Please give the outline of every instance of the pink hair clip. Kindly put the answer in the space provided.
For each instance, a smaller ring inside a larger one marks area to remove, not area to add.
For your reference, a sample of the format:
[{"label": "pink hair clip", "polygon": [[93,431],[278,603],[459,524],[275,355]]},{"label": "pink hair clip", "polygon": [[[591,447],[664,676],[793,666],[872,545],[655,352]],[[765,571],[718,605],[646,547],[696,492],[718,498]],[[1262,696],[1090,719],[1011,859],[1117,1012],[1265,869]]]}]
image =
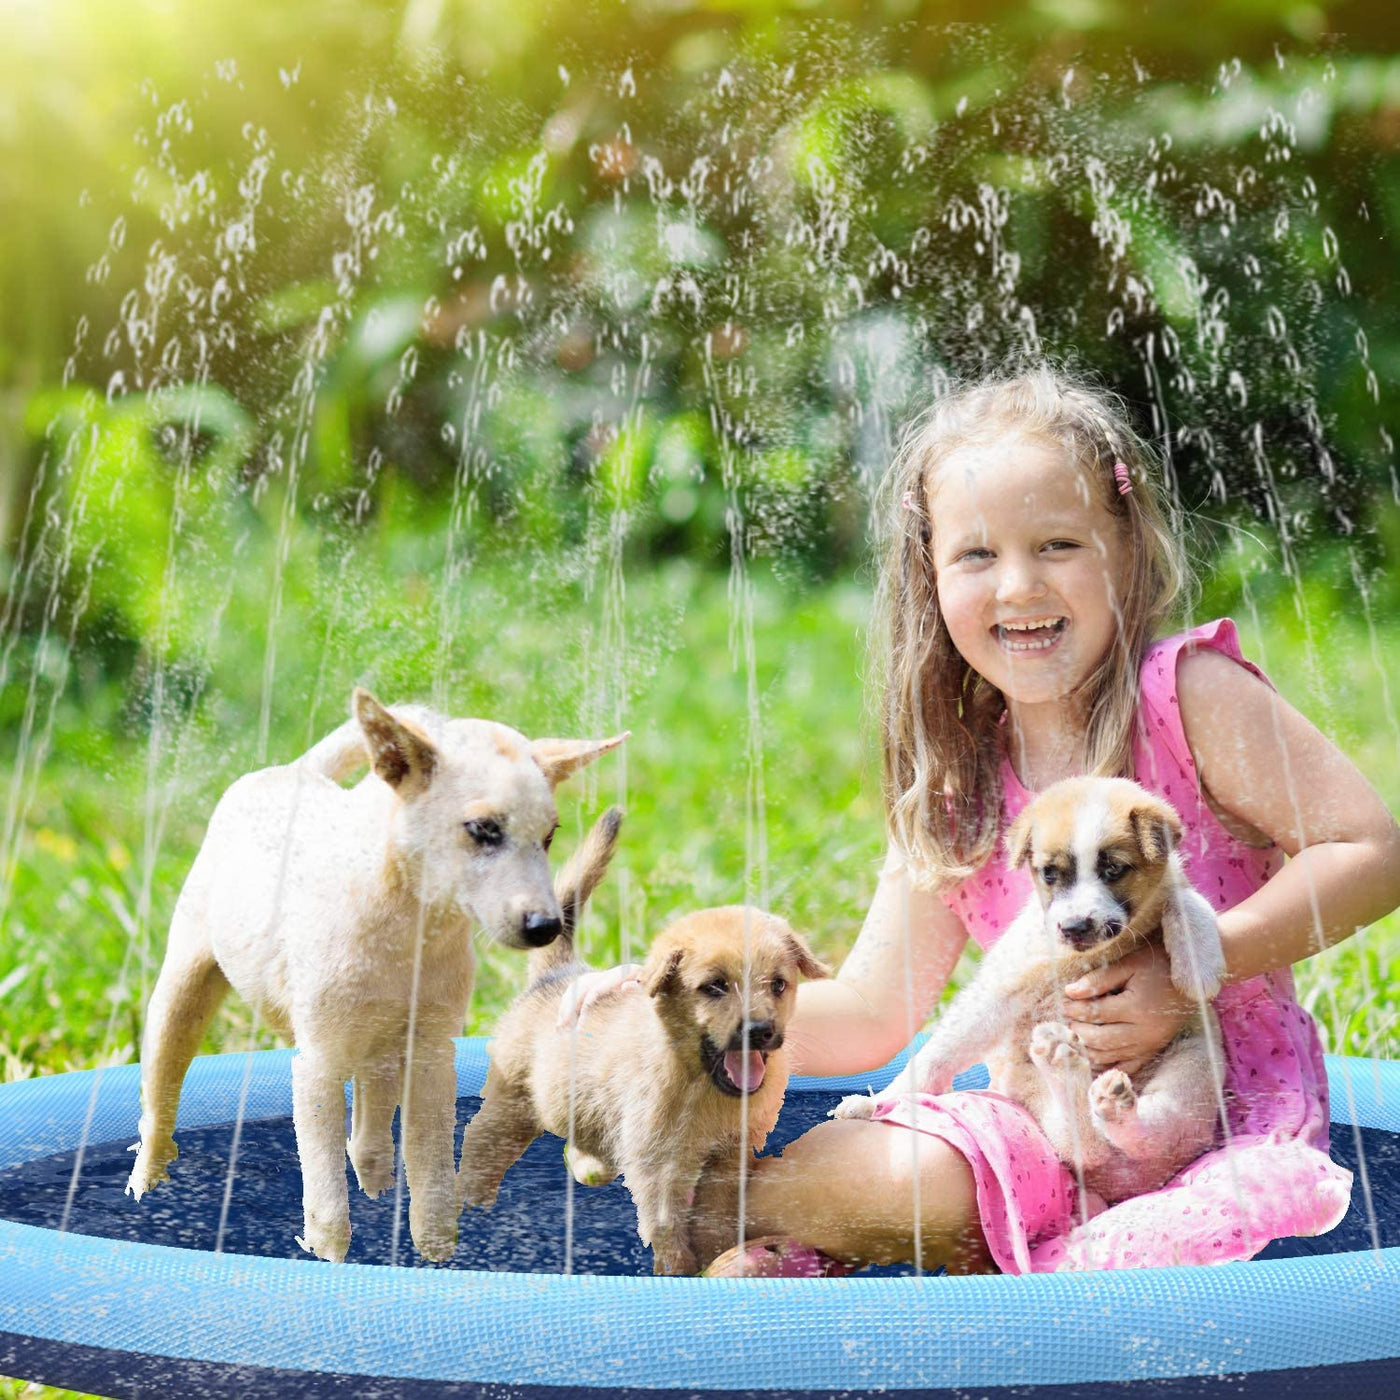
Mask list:
[{"label": "pink hair clip", "polygon": [[911,510],[915,509],[915,500],[913,489],[904,491],[901,501],[902,508],[906,510]]},{"label": "pink hair clip", "polygon": [[1120,461],[1115,463],[1113,469],[1115,478],[1118,483],[1118,494],[1123,495],[1128,494],[1133,488],[1127,466]]}]

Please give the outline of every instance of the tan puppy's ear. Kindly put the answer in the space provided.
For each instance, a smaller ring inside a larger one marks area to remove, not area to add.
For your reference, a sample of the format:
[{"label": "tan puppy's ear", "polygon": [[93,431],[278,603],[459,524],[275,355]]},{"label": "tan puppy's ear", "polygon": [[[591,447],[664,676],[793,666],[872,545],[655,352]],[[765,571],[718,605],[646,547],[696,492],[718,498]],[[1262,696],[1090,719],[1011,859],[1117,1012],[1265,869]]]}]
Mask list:
[{"label": "tan puppy's ear", "polygon": [[810,980],[825,978],[831,976],[831,969],[826,965],[817,959],[804,939],[789,927],[785,934],[785,940],[790,956],[795,960],[803,978]]},{"label": "tan puppy's ear", "polygon": [[1029,807],[1020,813],[1010,826],[1005,839],[1005,849],[1011,868],[1019,868],[1030,860],[1032,852],[1032,837],[1033,825]]},{"label": "tan puppy's ear", "polygon": [[1129,821],[1144,858],[1151,863],[1166,861],[1183,835],[1183,827],[1175,811],[1164,803],[1154,801],[1136,806],[1129,815]]},{"label": "tan puppy's ear", "polygon": [[544,773],[552,789],[598,757],[623,743],[631,735],[629,731],[605,740],[583,740],[539,739],[531,744],[531,754]]},{"label": "tan puppy's ear", "polygon": [[358,687],[353,691],[352,706],[354,715],[364,732],[374,773],[393,788],[405,800],[415,797],[428,787],[436,769],[438,757],[436,748],[419,728],[395,717],[367,690]]},{"label": "tan puppy's ear", "polygon": [[654,997],[675,990],[679,980],[679,970],[683,954],[679,949],[669,951],[664,947],[654,947],[641,971],[641,981],[644,989],[649,996]]}]

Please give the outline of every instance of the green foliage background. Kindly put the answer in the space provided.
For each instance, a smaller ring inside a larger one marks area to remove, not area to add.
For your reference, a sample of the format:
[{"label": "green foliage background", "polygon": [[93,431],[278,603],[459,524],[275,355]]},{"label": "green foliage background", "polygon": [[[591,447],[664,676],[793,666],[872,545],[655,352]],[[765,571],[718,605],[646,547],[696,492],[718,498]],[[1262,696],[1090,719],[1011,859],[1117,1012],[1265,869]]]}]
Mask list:
[{"label": "green foliage background", "polygon": [[[292,756],[341,718],[352,683],[503,719],[530,733],[633,730],[633,739],[566,797],[566,835],[615,798],[628,808],[622,857],[584,932],[600,963],[641,945],[673,911],[747,896],[783,909],[837,960],[857,929],[883,843],[864,679],[874,487],[904,417],[947,381],[1029,353],[1056,356],[1118,387],[1142,429],[1163,441],[1204,584],[1195,619],[1229,612],[1283,689],[1400,804],[1395,380],[1400,334],[1393,252],[1400,235],[1400,67],[1390,6],[1233,0],[1145,7],[1108,0],[962,2],[311,0],[296,5],[0,0],[0,454],[1,722],[0,1047],[5,1078],[132,1058],[171,907],[218,792],[242,770]],[[1394,917],[1299,970],[1300,989],[1337,1050],[1396,1055],[1400,937]],[[486,956],[470,1029],[486,1030],[519,979],[516,961]],[[229,1003],[209,1048],[262,1044],[245,1008]]]}]

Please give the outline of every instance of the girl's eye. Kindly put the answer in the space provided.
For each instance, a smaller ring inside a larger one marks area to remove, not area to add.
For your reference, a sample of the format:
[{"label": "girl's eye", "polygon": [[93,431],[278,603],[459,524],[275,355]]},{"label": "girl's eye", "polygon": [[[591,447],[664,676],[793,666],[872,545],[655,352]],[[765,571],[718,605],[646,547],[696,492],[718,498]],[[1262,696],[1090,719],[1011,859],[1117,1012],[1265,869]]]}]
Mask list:
[{"label": "girl's eye", "polygon": [[1052,865],[1046,865],[1041,872],[1043,881],[1047,885],[1054,885],[1058,877],[1058,870]]},{"label": "girl's eye", "polygon": [[770,987],[773,995],[781,997],[787,989],[787,982],[782,977],[776,977],[771,980]]},{"label": "girl's eye", "polygon": [[495,820],[470,820],[463,823],[468,836],[477,844],[484,847],[495,847],[501,844],[504,838],[503,830]]},{"label": "girl's eye", "polygon": [[1051,540],[1043,547],[1058,552],[1075,549],[1079,547],[1077,542],[1066,540]]},{"label": "girl's eye", "polygon": [[716,999],[724,997],[728,991],[728,984],[725,978],[716,978],[704,983],[699,990],[706,996]]},{"label": "girl's eye", "polygon": [[980,547],[963,551],[954,562],[980,562],[984,559],[988,559],[992,557],[991,551]]}]

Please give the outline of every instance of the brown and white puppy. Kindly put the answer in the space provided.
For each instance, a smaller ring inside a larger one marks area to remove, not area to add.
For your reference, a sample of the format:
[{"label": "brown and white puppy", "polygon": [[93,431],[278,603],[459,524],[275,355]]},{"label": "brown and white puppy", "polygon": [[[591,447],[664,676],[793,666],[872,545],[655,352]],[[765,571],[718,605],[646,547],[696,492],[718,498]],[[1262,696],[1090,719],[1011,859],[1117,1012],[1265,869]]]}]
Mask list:
[{"label": "brown and white puppy", "polygon": [[[463,1025],[474,975],[473,929],[508,947],[538,947],[556,938],[562,922],[545,855],[559,819],[553,793],[559,782],[625,739],[532,741],[500,723],[443,716],[420,706],[383,707],[368,691],[354,691],[353,717],[296,761],[243,776],[221,798],[176,905],[164,962],[150,1002],[142,1045],[140,1142],[127,1188],[138,1199],[166,1179],[182,1081],[207,1024],[231,984],[257,1012],[262,1023],[293,1039],[293,1119],[304,1184],[304,1248],[327,1260],[344,1259],[351,1233],[345,1166],[347,1148],[361,1187],[372,1197],[393,1183],[396,1165],[391,1123],[400,1104],[412,1241],[429,1259],[447,1259],[456,1245],[458,1216],[453,1159],[455,1084],[452,1038]],[[352,1131],[346,1142],[344,1086],[353,1079]],[[340,784],[367,763],[372,771],[351,789]]]},{"label": "brown and white puppy", "polygon": [[[639,1236],[653,1248],[655,1273],[692,1274],[699,1265],[690,1238],[690,1206],[702,1171],[738,1172],[746,1152],[760,1150],[778,1117],[789,1073],[783,1039],[799,980],[829,974],[785,920],[748,906],[695,911],[669,926],[656,940],[640,973],[646,996],[606,994],[593,1004],[583,1028],[556,1027],[557,1002],[585,966],[570,958],[565,939],[530,957],[531,984],[503,1020],[492,1043],[482,1106],[464,1131],[459,1178],[461,1196],[469,1205],[493,1205],[503,1174],[535,1137],[546,1130],[565,1139],[565,1163],[580,1184],[599,1185],[623,1174],[637,1209]],[[566,874],[559,887],[566,913],[597,879]],[[597,849],[584,868],[598,870]]]},{"label": "brown and white puppy", "polygon": [[[1027,807],[1008,831],[1007,848],[1013,866],[1031,865],[1035,895],[986,955],[974,981],[956,997],[907,1068],[876,1098],[857,1096],[841,1101],[833,1117],[869,1117],[875,1101],[910,1093],[946,1093],[956,1073],[984,1057],[991,1073],[991,1086],[1032,1111],[1063,1162],[1081,1169],[1085,1186],[1110,1202],[1157,1188],[1214,1143],[1221,1099],[1219,1036],[1211,1001],[1219,989],[1225,966],[1213,910],[1187,882],[1176,849],[1183,830],[1169,804],[1126,779],[1077,778],[1052,785]],[[1176,988],[1200,1007],[1192,1024],[1132,1078],[1117,1068],[1093,1076],[1079,1039],[1063,1022],[1064,986],[1096,968],[1112,964],[1144,942],[1163,941]]]}]

